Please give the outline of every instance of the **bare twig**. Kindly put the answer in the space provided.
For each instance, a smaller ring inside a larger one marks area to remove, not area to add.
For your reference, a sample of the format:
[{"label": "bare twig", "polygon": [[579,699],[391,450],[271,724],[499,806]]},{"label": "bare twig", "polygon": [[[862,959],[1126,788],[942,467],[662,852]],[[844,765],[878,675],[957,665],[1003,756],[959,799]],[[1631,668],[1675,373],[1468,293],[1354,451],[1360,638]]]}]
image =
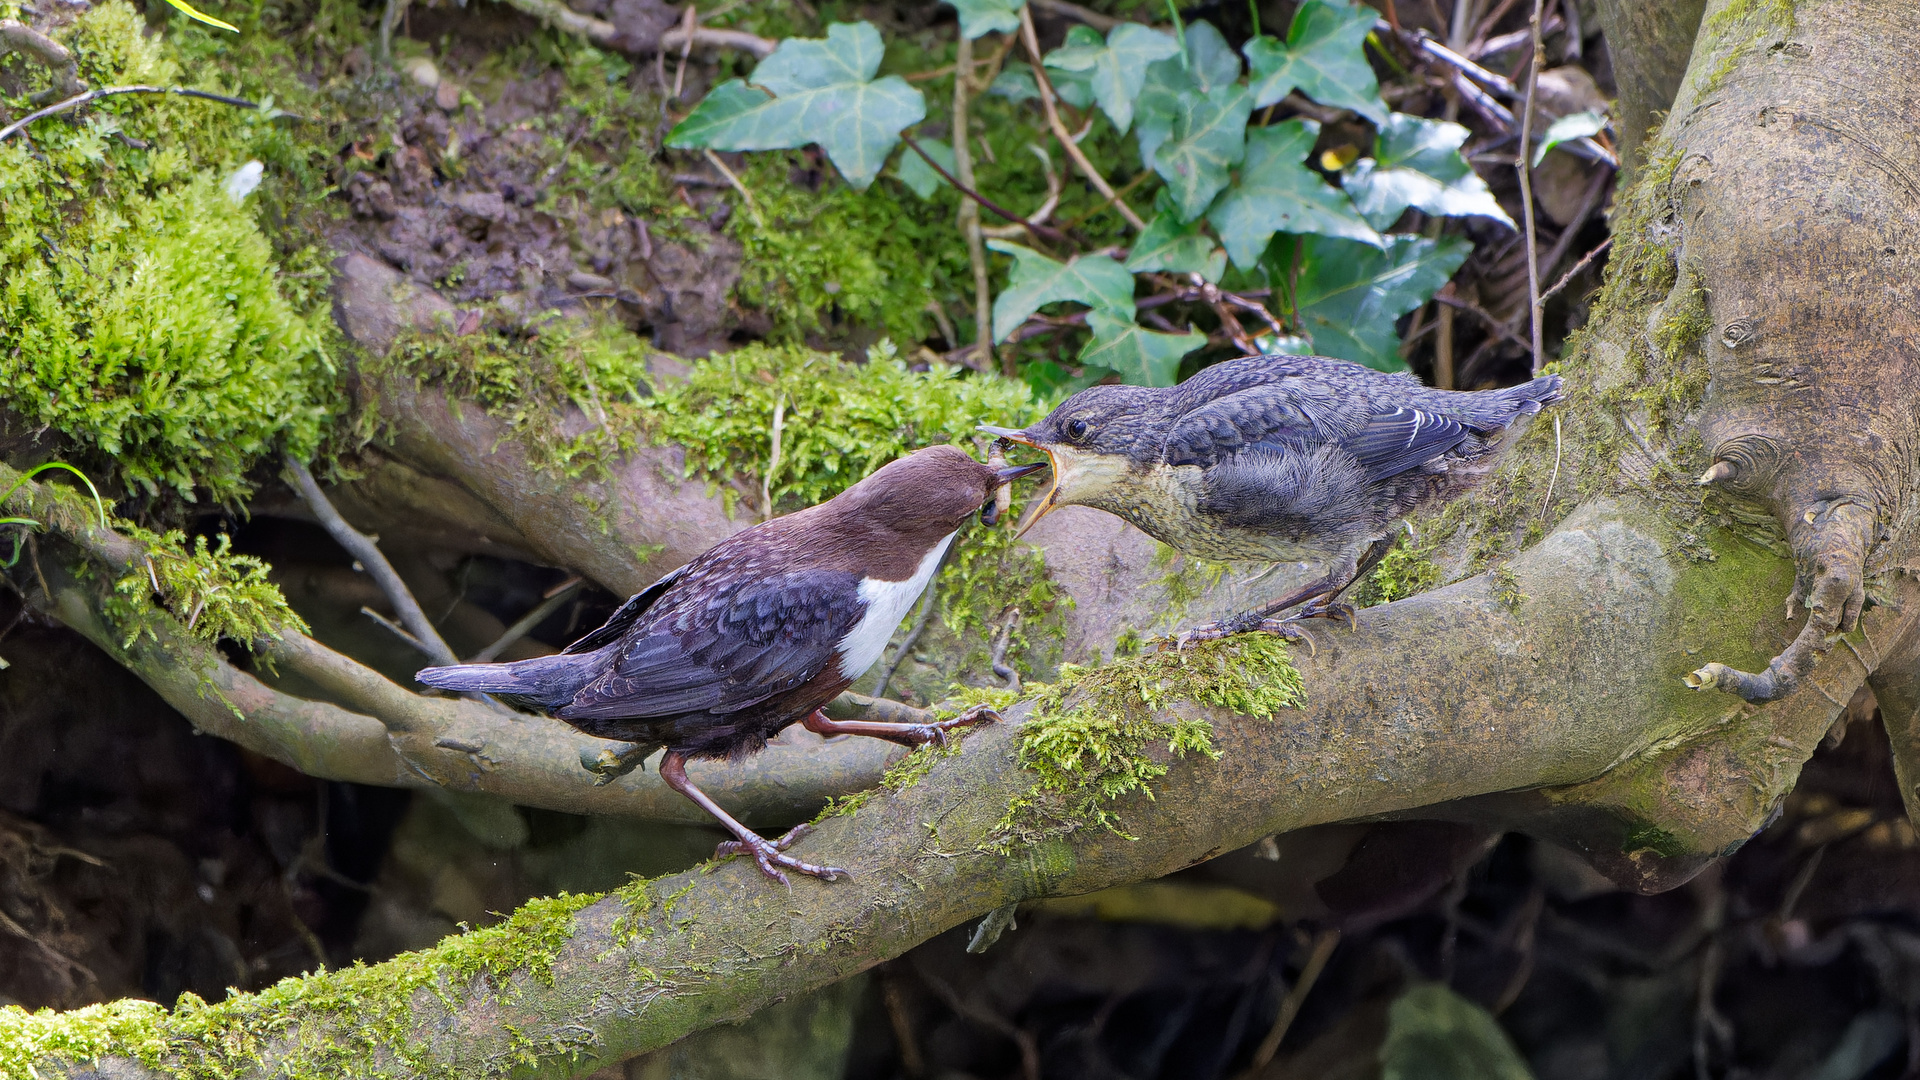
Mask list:
[{"label": "bare twig", "polygon": [[1035,224],[986,198],[961,181],[931,157],[915,139],[902,133],[902,141],[930,167],[964,196],[1003,219],[1021,226],[1033,236],[1055,243],[1069,243],[1068,238],[1060,231],[1048,226]]},{"label": "bare twig", "polygon": [[708,161],[719,171],[742,198],[756,225],[765,228],[765,223],[752,193],[740,179],[711,148],[706,148],[703,152]]},{"label": "bare twig", "polygon": [[401,624],[417,640],[422,651],[442,665],[456,665],[459,660],[418,605],[411,592],[373,541],[347,523],[324,494],[305,465],[290,454],[283,454],[283,461],[301,496],[329,534],[371,574],[395,609]]},{"label": "bare twig", "polygon": [[771,491],[771,482],[781,463],[784,422],[784,400],[784,394],[777,398],[772,417],[770,431],[770,460],[761,480],[762,521],[769,520],[773,517],[773,505]]},{"label": "bare twig", "polygon": [[237,107],[258,109],[261,105],[244,99],[184,88],[143,85],[133,85],[101,88],[90,90],[29,114],[0,130],[0,142],[41,119],[69,111],[89,102],[112,96],[137,93],[150,94],[169,94],[212,101]]},{"label": "bare twig", "polygon": [[685,8],[683,21],[681,27],[681,35],[684,39],[674,80],[672,98],[678,102],[682,94],[687,65],[694,42],[694,32],[698,25],[697,4],[689,2]]},{"label": "bare twig", "polygon": [[1028,216],[1021,226],[1008,226],[982,229],[982,235],[996,239],[1014,239],[1028,226],[1044,224],[1052,215],[1057,207],[1062,193],[1062,185],[1058,174],[1045,150],[1030,142],[1027,148],[1040,159],[1048,189],[1048,195],[1041,207]]},{"label": "bare twig", "polygon": [[50,71],[53,81],[53,92],[63,98],[85,93],[85,84],[78,78],[76,61],[71,52],[58,42],[21,22],[13,19],[0,19],[0,56],[13,52],[19,52],[34,58]]},{"label": "bare twig", "polygon": [[468,663],[481,663],[493,661],[508,647],[528,634],[573,598],[585,581],[577,575],[554,591],[539,604],[511,626],[495,641],[469,658]]},{"label": "bare twig", "polygon": [[[973,200],[962,198],[957,215],[957,223],[967,243],[974,284],[975,344],[972,351],[975,366],[982,370],[991,370],[995,363],[992,337],[990,276],[979,218],[979,208]],[[955,79],[952,141],[958,178],[966,190],[971,190],[975,182],[972,162],[970,124],[968,105],[973,85],[973,42],[961,34],[955,63],[960,73]]]},{"label": "bare twig", "polygon": [[[557,0],[505,0],[509,5],[552,26],[586,38],[594,44],[632,53],[640,51],[611,22],[578,13]],[[774,51],[778,42],[744,31],[695,25],[690,32],[684,25],[662,33],[653,52],[662,60],[667,52],[692,47],[734,49],[763,58]],[[662,89],[670,92],[661,70]]]},{"label": "bare twig", "polygon": [[1057,15],[1065,16],[1076,20],[1104,33],[1113,29],[1126,20],[1103,14],[1067,0],[1031,0],[1033,6]]},{"label": "bare twig", "polygon": [[1039,46],[1030,7],[1023,6],[1020,13],[1023,39],[1032,62],[1032,70],[1049,126],[1065,151],[1085,178],[1121,215],[1135,231],[1144,231],[1146,224],[1126,203],[1086,157],[1072,137],[1059,115],[1053,90],[1044,70],[1043,56]]},{"label": "bare twig", "polygon": [[1541,36],[1544,0],[1534,0],[1531,22],[1532,34],[1532,55],[1529,63],[1518,153],[1516,164],[1522,196],[1527,255],[1532,364],[1532,373],[1537,376],[1544,365],[1543,320],[1534,202],[1531,174],[1532,127],[1536,108],[1536,89],[1543,56]]},{"label": "bare twig", "polygon": [[1586,254],[1553,285],[1540,296],[1542,304],[1564,289],[1577,274],[1587,266],[1598,256],[1610,248],[1612,237],[1608,237]]},{"label": "bare twig", "polygon": [[1336,929],[1325,929],[1315,937],[1312,950],[1300,975],[1285,996],[1272,1026],[1253,1054],[1248,1070],[1240,1075],[1246,1080],[1258,1074],[1271,1062],[1308,994],[1323,971],[1340,939],[1340,932]]},{"label": "bare twig", "polygon": [[1023,1080],[1041,1080],[1041,1063],[1037,1042],[1032,1033],[1020,1027],[991,1009],[976,1005],[962,998],[956,990],[943,980],[917,965],[912,969],[956,1014],[1002,1035],[1015,1043],[1020,1052]]},{"label": "bare twig", "polygon": [[1554,416],[1555,440],[1555,456],[1549,483],[1541,505],[1539,517],[1543,522],[1550,507],[1562,458],[1562,435],[1561,414],[1557,411]]},{"label": "bare twig", "polygon": [[1436,293],[1434,299],[1444,307],[1470,312],[1478,318],[1498,336],[1526,348],[1530,343],[1523,338],[1509,325],[1502,322],[1478,304],[1462,299],[1448,291],[1447,293]]}]

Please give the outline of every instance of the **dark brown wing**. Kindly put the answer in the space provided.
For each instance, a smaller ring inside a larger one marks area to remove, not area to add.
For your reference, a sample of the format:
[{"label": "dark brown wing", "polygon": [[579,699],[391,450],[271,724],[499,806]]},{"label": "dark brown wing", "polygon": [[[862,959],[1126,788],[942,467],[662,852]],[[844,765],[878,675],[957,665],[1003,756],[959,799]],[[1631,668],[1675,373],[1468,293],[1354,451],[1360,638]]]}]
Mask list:
[{"label": "dark brown wing", "polygon": [[624,643],[609,670],[577,693],[571,703],[555,711],[560,719],[621,719],[671,716],[700,711],[733,713],[808,682],[838,660],[836,646],[863,615],[856,575],[844,571],[809,570],[744,581],[724,591],[679,590],[645,620],[651,630]]}]

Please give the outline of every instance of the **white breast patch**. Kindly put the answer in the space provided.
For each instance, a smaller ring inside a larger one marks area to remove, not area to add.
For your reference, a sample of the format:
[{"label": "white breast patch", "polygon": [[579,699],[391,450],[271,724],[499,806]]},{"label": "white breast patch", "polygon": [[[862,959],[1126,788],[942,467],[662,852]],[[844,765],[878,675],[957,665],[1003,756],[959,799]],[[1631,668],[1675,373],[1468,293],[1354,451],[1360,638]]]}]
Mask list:
[{"label": "white breast patch", "polygon": [[862,619],[837,645],[843,678],[857,679],[880,659],[894,631],[928,586],[955,534],[949,534],[925,555],[908,580],[889,581],[863,577],[857,593],[866,606]]}]

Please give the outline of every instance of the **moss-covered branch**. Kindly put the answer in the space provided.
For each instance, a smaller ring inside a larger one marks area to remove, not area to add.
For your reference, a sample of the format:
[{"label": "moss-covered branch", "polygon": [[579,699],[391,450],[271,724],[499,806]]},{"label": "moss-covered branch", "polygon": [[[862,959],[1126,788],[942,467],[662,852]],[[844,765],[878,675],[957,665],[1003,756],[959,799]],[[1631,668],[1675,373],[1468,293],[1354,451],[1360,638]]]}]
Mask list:
[{"label": "moss-covered branch", "polygon": [[[862,969],[1007,902],[1151,878],[1278,830],[1533,787],[1542,822],[1582,814],[1586,847],[1643,869],[1727,848],[1758,827],[1866,671],[1861,663],[1823,665],[1824,681],[1763,710],[1680,686],[1690,649],[1762,654],[1777,643],[1746,628],[1770,602],[1745,583],[1787,576],[1786,561],[1761,550],[1707,564],[1684,556],[1655,507],[1627,501],[1591,505],[1510,566],[1518,603],[1489,575],[1361,614],[1358,629],[1319,630],[1310,654],[1241,656],[1235,674],[1218,676],[1211,653],[1166,653],[1124,662],[1124,678],[1088,681],[1063,695],[1041,687],[1001,725],[971,734],[958,753],[931,757],[922,776],[818,827],[804,853],[853,867],[853,881],[774,888],[740,863],[703,868],[601,897],[539,901],[505,924],[379,965],[308,977],[210,1006],[191,1001],[173,1012],[133,1005],[65,1016],[0,1013],[4,1046],[39,1046],[42,1075],[55,1071],[55,1048],[125,1056],[183,1075],[576,1075]],[[1033,710],[1090,721],[1135,714],[1167,731],[1203,730],[1213,753],[1169,756],[1164,743],[1143,750],[1166,774],[1087,813],[1066,799],[1044,829],[1009,843],[1008,813],[1046,796],[1047,770],[1085,761],[1083,740],[1064,749],[1031,739]],[[1908,637],[1920,615],[1920,589],[1905,589],[1905,615],[1883,606],[1869,613],[1864,636],[1884,643]],[[1273,715],[1243,715],[1213,700]]]}]

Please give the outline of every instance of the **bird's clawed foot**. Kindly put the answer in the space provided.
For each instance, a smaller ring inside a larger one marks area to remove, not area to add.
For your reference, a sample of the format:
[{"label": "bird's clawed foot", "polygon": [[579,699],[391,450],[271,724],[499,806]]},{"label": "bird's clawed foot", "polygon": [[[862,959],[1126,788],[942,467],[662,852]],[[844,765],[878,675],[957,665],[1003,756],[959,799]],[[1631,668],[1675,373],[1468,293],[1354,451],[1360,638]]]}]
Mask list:
[{"label": "bird's clawed foot", "polygon": [[1293,621],[1317,618],[1347,621],[1350,630],[1357,630],[1357,611],[1352,605],[1333,599],[1328,599],[1323,602],[1317,601],[1309,605],[1290,617],[1287,621]]},{"label": "bird's clawed foot", "polygon": [[925,725],[915,725],[916,731],[925,733],[925,740],[943,748],[948,744],[947,733],[953,731],[977,725],[999,723],[1002,718],[995,708],[984,702],[969,707],[955,717]]},{"label": "bird's clawed foot", "polygon": [[715,858],[726,858],[742,854],[751,855],[762,873],[783,884],[791,884],[781,867],[829,881],[852,877],[850,872],[842,868],[814,865],[785,854],[786,849],[812,831],[812,825],[804,823],[796,826],[778,840],[770,840],[750,834],[752,838],[722,842],[716,849]]}]

